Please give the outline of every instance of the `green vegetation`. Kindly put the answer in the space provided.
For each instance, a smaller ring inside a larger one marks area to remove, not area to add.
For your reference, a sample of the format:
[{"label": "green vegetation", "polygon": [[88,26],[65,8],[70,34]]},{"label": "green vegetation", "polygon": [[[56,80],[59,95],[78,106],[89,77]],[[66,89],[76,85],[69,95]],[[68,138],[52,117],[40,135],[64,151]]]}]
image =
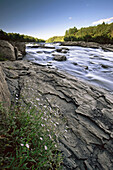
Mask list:
[{"label": "green vegetation", "polygon": [[65,32],[65,36],[55,36],[50,38],[45,42],[48,43],[55,42],[72,41],[81,41],[92,42],[96,42],[104,44],[106,43],[107,45],[108,43],[113,44],[113,23],[109,24],[105,24],[103,21],[103,23],[96,26],[85,27],[80,29],[75,28],[77,27],[71,28]]},{"label": "green vegetation", "polygon": [[54,129],[54,125],[51,120],[51,125],[49,122],[50,117],[49,113],[44,114],[40,111],[37,112],[35,108],[27,107],[29,108],[23,108],[21,107],[13,108],[8,114],[4,109],[1,104],[0,107],[0,139],[0,165],[1,169],[22,170],[35,170],[39,169],[43,170],[50,169],[48,170],[57,169],[55,170],[61,169],[62,156],[58,148],[57,141]]},{"label": "green vegetation", "polygon": [[7,59],[4,59],[4,57],[2,53],[0,53],[0,61],[7,61]]},{"label": "green vegetation", "polygon": [[63,42],[64,40],[64,36],[56,36],[49,38],[46,42],[46,43],[59,42]]},{"label": "green vegetation", "polygon": [[[65,32],[65,36],[56,36],[52,37],[45,41],[47,42],[46,43],[58,42],[69,41],[81,41],[92,42],[105,43],[109,44],[107,43],[113,44],[113,23],[109,24],[105,24],[103,21],[103,23],[96,26],[84,27],[80,29],[75,28],[77,27],[71,28]],[[7,33],[1,30],[0,31],[0,39],[3,40],[14,41],[31,42],[45,42],[43,39],[33,38],[35,37],[25,35],[21,35],[17,33]]]},{"label": "green vegetation", "polygon": [[84,28],[82,28],[78,30],[77,29],[76,27],[72,28],[71,28],[68,30],[66,30],[64,38],[64,41],[80,41],[93,42],[104,43],[102,44],[107,43],[113,44],[113,23],[109,24],[105,24],[103,21],[103,23],[96,26],[92,26]]},{"label": "green vegetation", "polygon": [[45,42],[45,40],[32,37],[33,36],[23,35],[25,34],[20,35],[19,33],[7,33],[2,30],[0,30],[0,40],[14,41],[27,42]]}]

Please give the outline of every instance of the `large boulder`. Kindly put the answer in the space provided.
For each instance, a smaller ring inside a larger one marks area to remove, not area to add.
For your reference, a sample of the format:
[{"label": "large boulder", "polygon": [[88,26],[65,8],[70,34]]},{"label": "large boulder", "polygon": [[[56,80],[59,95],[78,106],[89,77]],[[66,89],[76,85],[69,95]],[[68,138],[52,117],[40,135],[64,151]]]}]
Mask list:
[{"label": "large boulder", "polygon": [[8,88],[7,83],[5,79],[5,76],[2,70],[2,68],[0,65],[0,104],[2,101],[3,106],[7,109],[9,108],[11,103],[10,98],[10,93]]},{"label": "large boulder", "polygon": [[25,42],[15,42],[15,46],[18,48],[18,52],[19,51],[23,54],[21,55],[25,55],[26,54],[25,49],[26,49]]},{"label": "large boulder", "polygon": [[25,49],[26,51],[26,47],[25,42],[15,42],[11,41],[9,42],[13,45],[15,52],[16,59],[22,59],[23,57],[26,53]]},{"label": "large boulder", "polygon": [[0,40],[0,60],[3,60],[1,61],[6,60],[15,60],[16,59],[15,55],[15,51],[13,46],[7,41],[3,40]]}]

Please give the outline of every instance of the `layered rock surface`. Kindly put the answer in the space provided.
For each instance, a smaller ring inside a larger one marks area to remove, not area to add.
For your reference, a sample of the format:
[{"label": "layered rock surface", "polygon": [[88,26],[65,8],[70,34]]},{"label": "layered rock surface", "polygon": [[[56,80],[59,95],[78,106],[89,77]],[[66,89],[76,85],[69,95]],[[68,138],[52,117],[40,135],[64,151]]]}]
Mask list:
[{"label": "layered rock surface", "polygon": [[51,115],[57,115],[54,117],[54,121],[57,121],[56,117],[59,117],[58,128],[61,133],[61,137],[59,137],[60,148],[63,153],[64,158],[63,167],[64,170],[75,170],[73,169],[82,170],[96,170],[112,170],[113,168],[113,96],[108,92],[104,90],[94,86],[86,83],[74,77],[67,74],[51,68],[37,65],[33,64],[29,62],[21,61],[16,61],[12,62],[8,62],[0,63],[5,74],[9,89],[11,93],[13,100],[18,102],[17,95],[23,105],[25,105],[34,100],[37,101],[38,105],[41,109],[49,109]]},{"label": "layered rock surface", "polygon": [[0,103],[1,101],[3,105],[7,110],[10,106],[11,102],[10,97],[10,93],[8,88],[7,83],[5,79],[5,75],[2,70],[2,68],[0,65]]}]

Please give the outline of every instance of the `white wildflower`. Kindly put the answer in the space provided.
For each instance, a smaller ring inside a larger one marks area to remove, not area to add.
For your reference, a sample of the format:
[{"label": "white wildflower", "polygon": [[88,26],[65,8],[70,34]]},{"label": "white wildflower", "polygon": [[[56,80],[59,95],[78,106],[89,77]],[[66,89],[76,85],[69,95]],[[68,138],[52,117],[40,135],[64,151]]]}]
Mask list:
[{"label": "white wildflower", "polygon": [[19,144],[22,146],[24,146],[24,144]]},{"label": "white wildflower", "polygon": [[38,98],[35,99],[38,101],[40,101],[40,99]]},{"label": "white wildflower", "polygon": [[49,133],[48,137],[49,136],[51,140],[52,138],[50,134]]},{"label": "white wildflower", "polygon": [[56,127],[56,124],[53,125]]},{"label": "white wildflower", "polygon": [[29,146],[30,145],[26,144],[26,147],[29,148]]},{"label": "white wildflower", "polygon": [[41,138],[40,136],[40,140],[43,140],[42,136]]},{"label": "white wildflower", "polygon": [[45,150],[47,150],[47,146],[46,145],[44,146]]}]

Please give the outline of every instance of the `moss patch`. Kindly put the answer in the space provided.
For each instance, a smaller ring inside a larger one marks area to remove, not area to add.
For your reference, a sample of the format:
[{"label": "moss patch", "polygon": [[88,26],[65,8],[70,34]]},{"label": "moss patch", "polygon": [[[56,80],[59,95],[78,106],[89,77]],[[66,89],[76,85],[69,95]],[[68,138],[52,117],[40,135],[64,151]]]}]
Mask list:
[{"label": "moss patch", "polygon": [[9,59],[4,58],[4,56],[1,52],[0,55],[0,61],[7,61]]}]

